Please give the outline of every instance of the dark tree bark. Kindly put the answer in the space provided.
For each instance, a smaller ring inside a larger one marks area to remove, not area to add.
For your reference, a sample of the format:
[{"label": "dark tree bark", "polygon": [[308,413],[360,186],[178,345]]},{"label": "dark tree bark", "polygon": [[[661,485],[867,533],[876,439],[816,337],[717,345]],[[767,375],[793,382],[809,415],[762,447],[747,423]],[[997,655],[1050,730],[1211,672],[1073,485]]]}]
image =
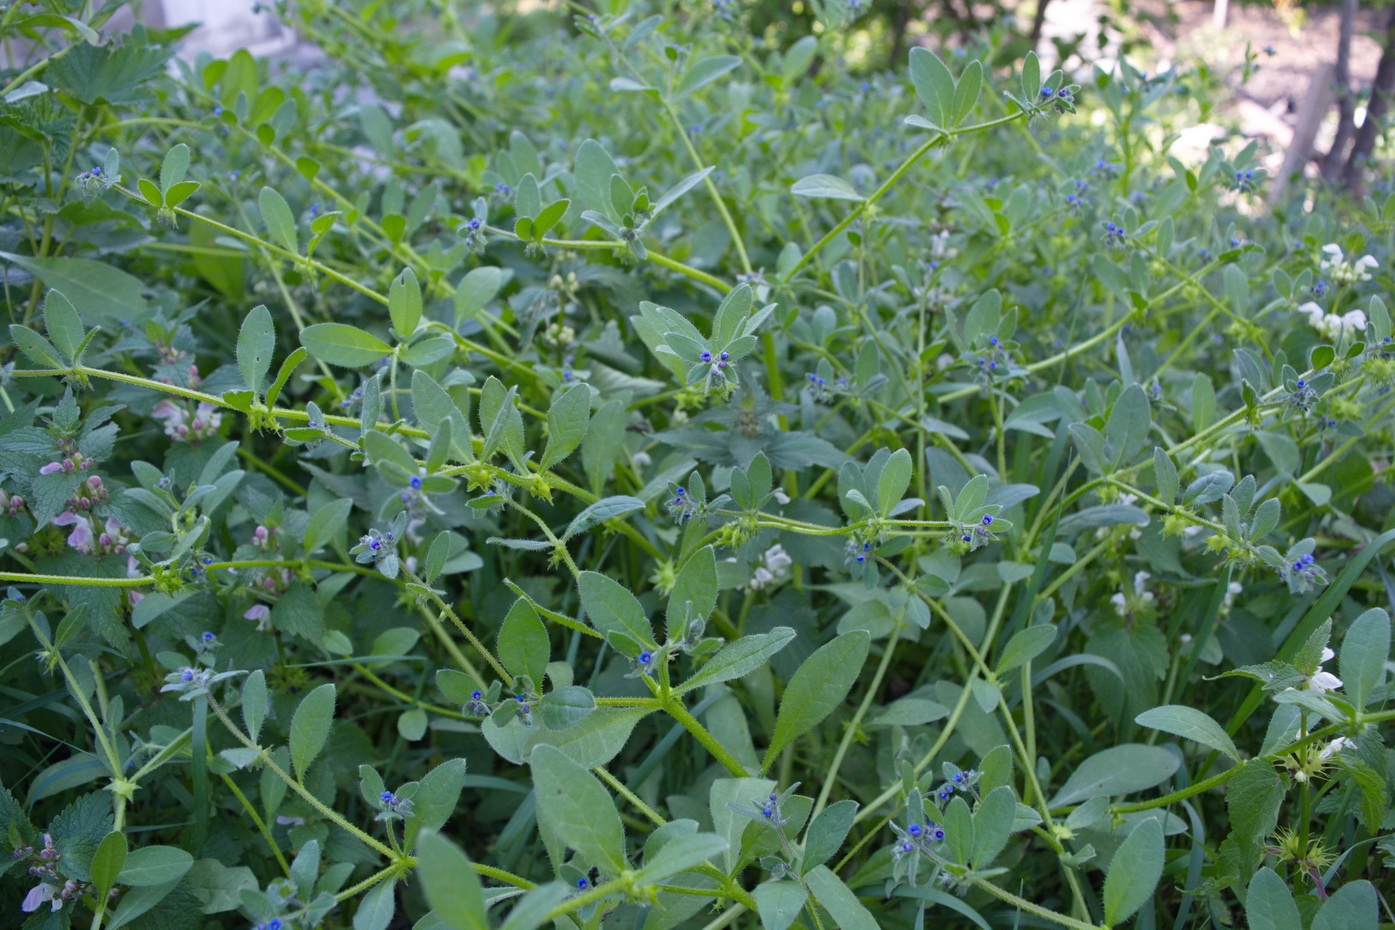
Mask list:
[{"label": "dark tree bark", "polygon": [[1336,180],[1341,172],[1346,149],[1354,133],[1354,107],[1351,83],[1350,64],[1350,47],[1359,0],[1342,0],[1339,34],[1335,65],[1334,79],[1337,86],[1339,117],[1335,138],[1322,166],[1322,176],[1329,182]]},{"label": "dark tree bark", "polygon": [[1046,13],[1049,0],[1038,0],[1034,14],[1029,37],[1029,46],[1031,50],[1036,51],[1041,38]]},{"label": "dark tree bark", "polygon": [[1365,118],[1355,137],[1351,152],[1342,173],[1342,183],[1354,194],[1359,196],[1363,191],[1365,175],[1363,168],[1373,149],[1377,135],[1383,127],[1391,95],[1395,88],[1395,11],[1393,9],[1387,25],[1383,49]]}]

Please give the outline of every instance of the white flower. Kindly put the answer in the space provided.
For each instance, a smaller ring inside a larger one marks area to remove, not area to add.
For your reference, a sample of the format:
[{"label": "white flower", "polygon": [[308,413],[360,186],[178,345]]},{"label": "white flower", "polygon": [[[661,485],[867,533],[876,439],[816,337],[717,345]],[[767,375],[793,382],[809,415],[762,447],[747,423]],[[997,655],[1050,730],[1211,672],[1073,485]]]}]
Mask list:
[{"label": "white flower", "polygon": [[633,454],[632,458],[634,465],[638,468],[646,467],[652,464],[652,457],[646,452],[640,451]]},{"label": "white flower", "polygon": [[1378,267],[1378,261],[1368,254],[1351,263],[1346,260],[1340,246],[1334,243],[1327,243],[1321,250],[1325,256],[1320,262],[1320,270],[1330,275],[1335,282],[1347,284],[1372,280],[1369,269]]},{"label": "white flower", "polygon": [[1330,742],[1320,751],[1318,756],[1319,760],[1326,760],[1347,748],[1355,748],[1355,741],[1347,737],[1338,737]]},{"label": "white flower", "polygon": [[1341,315],[1325,313],[1317,303],[1310,301],[1298,307],[1296,311],[1308,317],[1308,322],[1326,339],[1337,340],[1345,334],[1354,336],[1364,331],[1367,325],[1367,317],[1362,310],[1353,310]]},{"label": "white flower", "polygon": [[1224,597],[1224,606],[1228,608],[1231,606],[1234,600],[1243,590],[1243,586],[1237,582],[1233,581],[1228,584],[1226,593]]},{"label": "white flower", "polygon": [[1136,572],[1133,581],[1133,604],[1130,606],[1130,599],[1124,591],[1120,591],[1111,596],[1110,601],[1118,615],[1122,617],[1128,616],[1131,610],[1151,606],[1155,600],[1153,593],[1147,589],[1147,583],[1152,576],[1149,572],[1140,570]]},{"label": "white flower", "polygon": [[1334,658],[1335,654],[1331,648],[1324,648],[1318,668],[1310,678],[1308,684],[1310,689],[1320,693],[1341,688],[1343,684],[1342,680],[1333,674],[1322,670],[1322,664]]},{"label": "white flower", "polygon": [[780,488],[776,488],[773,492],[773,497],[778,504],[782,506],[789,504],[791,499],[787,493]]},{"label": "white flower", "polygon": [[746,586],[747,594],[768,586],[782,581],[786,569],[793,564],[792,559],[786,554],[781,545],[776,544],[763,553],[760,561],[755,568],[751,579]]}]

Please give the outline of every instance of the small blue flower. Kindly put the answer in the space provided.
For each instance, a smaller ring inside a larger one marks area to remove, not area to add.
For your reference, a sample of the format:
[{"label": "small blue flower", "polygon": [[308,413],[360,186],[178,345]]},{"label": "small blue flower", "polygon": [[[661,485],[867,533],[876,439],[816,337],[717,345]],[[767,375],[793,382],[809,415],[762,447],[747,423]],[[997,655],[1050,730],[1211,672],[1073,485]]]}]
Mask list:
[{"label": "small blue flower", "polygon": [[189,668],[184,668],[180,674],[180,680],[187,682],[192,680],[194,676],[193,670]]},{"label": "small blue flower", "polygon": [[994,520],[993,515],[985,514],[981,521],[982,525],[987,526],[992,524]]},{"label": "small blue flower", "polygon": [[213,642],[215,638],[215,634],[211,632],[204,632],[202,635],[202,641],[205,643],[209,643]]},{"label": "small blue flower", "polygon": [[206,565],[211,565],[214,563],[214,559],[210,557],[205,557],[202,562]]},{"label": "small blue flower", "polygon": [[411,476],[409,483],[413,490],[421,490],[423,483],[421,476]]},{"label": "small blue flower", "polygon": [[729,353],[724,351],[720,355],[720,361],[729,361],[730,357]]},{"label": "small blue flower", "polygon": [[476,701],[481,700],[483,696],[483,692],[478,689],[473,690],[471,695],[472,699]]},{"label": "small blue flower", "polygon": [[391,804],[394,799],[393,793],[385,790],[380,795],[380,801],[385,804]]},{"label": "small blue flower", "polygon": [[700,360],[704,362],[710,362],[712,359],[712,353],[709,351],[703,351],[700,355]]},{"label": "small blue flower", "polygon": [[586,890],[589,886],[589,881],[585,878],[579,878],[576,882],[576,887],[580,890]]},{"label": "small blue flower", "polygon": [[653,656],[651,652],[646,650],[640,653],[638,660],[641,664],[646,665],[650,664],[652,662]]},{"label": "small blue flower", "polygon": [[762,810],[763,817],[770,818],[773,816],[773,811],[771,808],[767,807]]},{"label": "small blue flower", "polygon": [[908,826],[907,831],[911,836],[920,836],[923,832],[922,825],[913,823]]}]

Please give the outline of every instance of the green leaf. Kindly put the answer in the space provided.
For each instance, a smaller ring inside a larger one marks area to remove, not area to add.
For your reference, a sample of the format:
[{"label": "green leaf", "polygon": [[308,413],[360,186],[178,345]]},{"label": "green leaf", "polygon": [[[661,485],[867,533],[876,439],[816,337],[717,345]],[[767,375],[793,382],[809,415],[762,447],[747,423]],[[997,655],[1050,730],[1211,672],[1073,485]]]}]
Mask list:
[{"label": "green leaf", "polygon": [[1124,841],[1111,861],[1105,883],[1103,895],[1105,922],[1110,925],[1116,925],[1132,916],[1153,894],[1162,873],[1164,862],[1164,847],[1161,823],[1157,818],[1150,818],[1138,824]]},{"label": "green leaf", "polygon": [[710,833],[697,833],[672,838],[662,846],[654,856],[647,857],[642,868],[637,871],[636,880],[643,884],[652,884],[697,866],[725,851],[728,846],[727,841],[721,837]]},{"label": "green leaf", "polygon": [[473,269],[464,276],[456,288],[453,300],[456,326],[477,314],[495,297],[503,285],[504,275],[500,268],[487,266]]},{"label": "green leaf", "polygon": [[1137,384],[1131,384],[1125,389],[1112,408],[1106,425],[1105,438],[1113,448],[1113,466],[1116,468],[1128,461],[1142,446],[1146,439],[1151,425],[1148,398],[1142,387]]},{"label": "green leaf", "polygon": [[834,176],[825,174],[815,174],[800,179],[791,186],[791,193],[803,197],[846,200],[860,202],[866,198],[856,191],[848,182]]},{"label": "green leaf", "polygon": [[302,699],[292,718],[289,739],[289,747],[296,775],[303,781],[306,771],[325,745],[334,716],[336,693],[334,683],[327,683],[314,689]]},{"label": "green leaf", "polygon": [[1057,628],[1050,624],[1039,624],[1019,631],[1011,637],[1004,647],[996,668],[997,674],[1001,675],[1030,661],[1047,649],[1057,636]]},{"label": "green leaf", "polygon": [[389,313],[393,328],[400,339],[406,340],[416,331],[421,319],[423,308],[421,288],[414,273],[411,268],[406,268],[390,285],[388,300]]},{"label": "green leaf", "polygon": [[190,161],[190,151],[188,145],[184,143],[178,143],[170,149],[163,161],[160,174],[160,186],[162,193],[166,194],[176,185],[184,180]]},{"label": "green leaf", "polygon": [[1179,487],[1179,476],[1175,465],[1165,451],[1155,446],[1154,451],[1154,475],[1159,498],[1167,504],[1174,503]]},{"label": "green leaf", "polygon": [[284,359],[276,377],[266,395],[266,405],[274,406],[282,389],[296,369],[309,355],[304,347],[297,347],[291,354]]},{"label": "green leaf", "polygon": [[637,498],[625,495],[618,495],[603,498],[587,506],[574,518],[560,538],[565,541],[600,524],[625,514],[644,509],[645,503]]},{"label": "green leaf", "polygon": [[236,351],[237,362],[246,388],[260,397],[266,376],[270,369],[275,346],[275,328],[270,313],[264,305],[259,305],[249,312],[240,328]]},{"label": "green leaf", "polygon": [[165,205],[170,208],[176,207],[187,199],[201,187],[200,183],[189,181],[185,181],[174,185],[164,196]]},{"label": "green leaf", "polygon": [[405,485],[411,476],[417,475],[419,467],[414,457],[403,448],[398,440],[378,431],[369,431],[362,437],[361,446],[371,464],[379,470],[388,483],[400,486]]},{"label": "green leaf", "polygon": [[157,185],[146,179],[142,178],[137,180],[137,187],[145,200],[148,204],[157,208],[163,208],[164,204],[164,198],[162,193]]},{"label": "green leaf", "polygon": [[826,866],[820,865],[809,872],[805,877],[809,890],[842,930],[879,930],[876,920],[841,879]]},{"label": "green leaf", "polygon": [[1323,904],[1313,921],[1311,930],[1374,930],[1379,923],[1378,898],[1375,887],[1367,880],[1359,880],[1346,883]]},{"label": "green leaf", "polygon": [[363,895],[353,919],[353,930],[386,930],[395,912],[394,894],[396,881],[395,877],[380,882]]},{"label": "green leaf", "polygon": [[1248,887],[1245,910],[1249,930],[1296,930],[1304,925],[1290,889],[1276,873],[1266,867],[1256,872]]},{"label": "green leaf", "polygon": [[982,63],[976,59],[970,61],[958,79],[953,102],[952,125],[958,125],[972,112],[980,96],[982,84]]},{"label": "green leaf", "polygon": [[1049,803],[1051,808],[1077,804],[1090,798],[1121,796],[1153,787],[1169,779],[1181,764],[1176,755],[1165,748],[1140,744],[1124,744],[1103,750],[1091,756],[1075,767],[1066,783]]},{"label": "green leaf", "polygon": [[145,283],[133,276],[101,262],[89,259],[59,257],[39,258],[0,252],[0,257],[40,278],[49,288],[60,290],[73,305],[88,325],[99,323],[118,324],[124,322],[134,324],[142,323],[150,316],[150,308],[142,293]]},{"label": "green leaf", "polygon": [[640,646],[655,646],[653,629],[642,606],[632,593],[607,576],[591,571],[582,571],[577,579],[582,604],[593,626],[609,639],[615,633]]},{"label": "green leaf", "polygon": [[353,500],[349,498],[333,498],[319,507],[311,516],[306,525],[303,543],[307,554],[312,554],[340,535],[347,525],[347,520],[353,506]]},{"label": "green leaf", "polygon": [[576,384],[557,394],[554,398],[547,412],[548,438],[538,467],[543,470],[549,469],[563,460],[581,444],[586,435],[590,419],[591,389],[585,384]]},{"label": "green leaf", "polygon": [[498,636],[499,660],[512,675],[527,675],[536,687],[540,686],[546,674],[546,667],[550,659],[550,643],[546,628],[529,602],[521,597],[514,604],[501,625]]},{"label": "green leaf", "polygon": [[263,187],[260,192],[258,201],[263,221],[274,242],[287,251],[298,254],[298,234],[294,216],[285,198],[277,191],[270,187]]},{"label": "green leaf", "polygon": [[193,856],[185,850],[170,846],[157,845],[132,850],[126,855],[123,866],[116,878],[116,884],[138,887],[156,886],[179,880],[193,864]]},{"label": "green leaf", "polygon": [[243,720],[249,736],[254,743],[258,740],[261,727],[270,708],[270,702],[264,673],[260,668],[252,672],[244,682],[241,698]]},{"label": "green leaf", "polygon": [[981,800],[973,814],[973,842],[970,860],[975,870],[983,870],[989,867],[994,859],[1003,849],[1012,833],[1018,804],[1016,796],[1011,787],[1003,784],[990,792]]},{"label": "green leaf", "polygon": [[911,80],[916,93],[935,124],[947,128],[951,128],[955,94],[955,80],[941,59],[928,49],[921,47],[911,49],[909,60],[909,68]]},{"label": "green leaf", "polygon": [[417,854],[417,872],[427,901],[438,920],[451,930],[489,930],[482,885],[469,860],[455,844],[434,832],[426,832],[420,838]]},{"label": "green leaf", "polygon": [[853,824],[858,807],[857,801],[846,799],[827,806],[811,823],[805,832],[804,849],[800,863],[801,873],[806,873],[811,869],[823,864],[841,848]]},{"label": "green leaf", "polygon": [[22,352],[35,363],[47,370],[64,371],[69,367],[52,343],[37,332],[22,324],[10,324],[9,330],[12,339]]},{"label": "green leaf", "polygon": [[1339,657],[1340,676],[1344,684],[1344,693],[1357,709],[1364,708],[1370,696],[1380,688],[1385,678],[1385,665],[1390,656],[1391,644],[1391,618],[1382,608],[1373,608],[1361,614],[1352,624],[1345,635]]},{"label": "green leaf", "polygon": [[904,449],[897,449],[887,460],[879,476],[877,492],[878,511],[885,518],[890,518],[892,511],[906,493],[912,477],[912,460],[909,452]]},{"label": "green leaf", "polygon": [[842,703],[861,672],[870,646],[870,639],[866,631],[854,631],[835,638],[811,655],[794,674],[782,698],[770,746],[760,768],[765,771],[784,747],[822,721]]},{"label": "green leaf", "polygon": [[366,366],[392,354],[392,348],[381,340],[371,334],[351,325],[339,323],[319,323],[302,330],[300,336],[302,345],[315,357],[325,362],[341,367],[357,368]]},{"label": "green leaf", "polygon": [[98,845],[91,864],[91,877],[99,895],[103,897],[109,893],[118,875],[122,870],[128,854],[127,840],[121,831],[112,831],[106,835]]},{"label": "green leaf", "polygon": [[802,886],[794,882],[780,881],[782,882],[768,881],[759,885],[752,894],[756,902],[763,930],[787,930],[799,916],[807,899],[807,895]]},{"label": "green leaf", "polygon": [[672,643],[677,642],[683,638],[686,624],[693,620],[705,621],[716,607],[718,586],[715,555],[711,546],[705,546],[691,555],[680,570],[668,598],[666,609],[666,641]]},{"label": "green leaf", "polygon": [[533,773],[539,820],[545,822],[560,840],[590,863],[614,876],[626,869],[624,833],[619,815],[609,794],[597,778],[558,749],[543,744],[533,751],[530,762]]},{"label": "green leaf", "polygon": [[467,766],[466,760],[457,758],[446,761],[435,767],[421,780],[413,797],[414,810],[406,825],[404,845],[410,849],[420,831],[437,831],[449,820],[457,805],[465,781]]},{"label": "green leaf", "polygon": [[693,675],[673,689],[675,694],[681,694],[696,688],[740,678],[766,665],[771,657],[795,638],[795,631],[787,627],[778,627],[768,632],[744,636],[725,645]]},{"label": "green leaf", "polygon": [[62,354],[65,359],[75,363],[84,339],[84,328],[80,317],[66,297],[59,290],[51,290],[45,301],[43,311],[46,331],[53,344]]},{"label": "green leaf", "polygon": [[1204,712],[1191,707],[1179,705],[1164,705],[1143,712],[1135,718],[1135,722],[1141,725],[1192,740],[1223,753],[1237,762],[1241,761],[1237,747],[1221,725]]},{"label": "green leaf", "polygon": [[740,57],[729,55],[717,55],[698,60],[689,67],[679,82],[674,94],[674,101],[679,100],[733,70],[741,64]]},{"label": "green leaf", "polygon": [[1035,52],[1029,51],[1025,56],[1021,71],[1021,85],[1024,103],[1031,105],[1037,102],[1041,87],[1040,62]]}]

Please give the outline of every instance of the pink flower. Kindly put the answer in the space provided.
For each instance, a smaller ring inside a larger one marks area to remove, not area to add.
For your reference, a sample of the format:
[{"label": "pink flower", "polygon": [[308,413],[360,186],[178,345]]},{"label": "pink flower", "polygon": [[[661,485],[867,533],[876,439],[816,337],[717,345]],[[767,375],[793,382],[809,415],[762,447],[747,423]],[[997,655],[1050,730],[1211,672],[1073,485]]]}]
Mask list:
[{"label": "pink flower", "polygon": [[269,629],[270,608],[263,604],[255,604],[244,613],[244,619],[253,620],[257,621],[258,625],[257,630],[262,631]]},{"label": "pink flower", "polygon": [[69,510],[52,519],[52,524],[58,526],[72,526],[73,528],[67,538],[67,544],[78,551],[84,553],[89,553],[93,547],[94,537],[91,524],[85,517],[81,517]]},{"label": "pink flower", "polygon": [[152,411],[152,417],[165,421],[165,433],[172,437],[177,436],[179,430],[184,424],[187,414],[183,408],[169,400],[161,400]]},{"label": "pink flower", "polygon": [[46,882],[38,885],[27,894],[22,904],[22,912],[31,913],[38,909],[41,904],[51,902],[51,912],[60,910],[64,902],[60,895],[61,887]]},{"label": "pink flower", "polygon": [[64,470],[64,464],[61,460],[44,464],[39,470],[40,475],[47,475]]}]

